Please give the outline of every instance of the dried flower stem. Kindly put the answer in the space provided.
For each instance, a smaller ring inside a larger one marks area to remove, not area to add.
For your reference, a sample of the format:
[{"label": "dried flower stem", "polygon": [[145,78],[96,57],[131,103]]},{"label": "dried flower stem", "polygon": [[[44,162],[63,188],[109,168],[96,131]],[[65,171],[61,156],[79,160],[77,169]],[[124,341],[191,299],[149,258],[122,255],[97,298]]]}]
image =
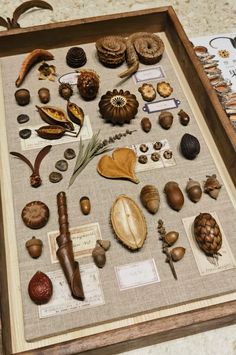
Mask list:
[{"label": "dried flower stem", "polygon": [[172,259],[171,255],[169,252],[168,248],[168,244],[165,240],[166,231],[165,229],[163,220],[159,219],[157,228],[159,235],[160,233],[160,238],[159,238],[162,242],[162,250],[166,255],[166,262],[168,262],[170,266],[172,273],[175,279],[177,280],[177,276]]}]

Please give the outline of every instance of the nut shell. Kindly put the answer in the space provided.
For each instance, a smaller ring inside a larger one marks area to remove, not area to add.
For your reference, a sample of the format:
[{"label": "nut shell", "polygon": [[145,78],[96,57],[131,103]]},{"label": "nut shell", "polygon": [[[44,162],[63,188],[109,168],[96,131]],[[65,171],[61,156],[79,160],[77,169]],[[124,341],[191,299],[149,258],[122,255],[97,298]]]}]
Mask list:
[{"label": "nut shell", "polygon": [[144,117],[141,121],[141,126],[144,132],[148,133],[151,129],[152,125],[150,119],[148,117]]},{"label": "nut shell", "polygon": [[184,257],[186,249],[182,247],[176,247],[174,248],[173,248],[170,252],[172,260],[176,262],[180,260]]},{"label": "nut shell", "polygon": [[84,215],[88,215],[90,213],[91,209],[91,205],[90,200],[87,196],[83,196],[82,198],[81,196],[80,202],[80,206],[81,210]]},{"label": "nut shell", "polygon": [[171,232],[166,233],[164,237],[163,236],[164,241],[169,245],[167,246],[171,246],[178,240],[179,234],[179,233],[174,231],[169,231]]},{"label": "nut shell", "polygon": [[48,88],[43,88],[45,87],[41,88],[38,91],[38,95],[41,103],[45,104],[49,102],[50,100],[50,92]]},{"label": "nut shell", "polygon": [[181,151],[184,157],[190,160],[191,160],[195,159],[200,152],[200,144],[197,138],[194,136],[190,134],[187,133],[183,135],[181,139],[180,146]]},{"label": "nut shell", "polygon": [[18,104],[18,105],[23,106],[27,105],[28,103],[29,105],[30,99],[30,94],[29,90],[25,89],[20,89],[16,90],[15,94],[15,98]]},{"label": "nut shell", "polygon": [[169,129],[172,125],[173,121],[173,117],[172,113],[167,111],[164,111],[160,113],[159,118],[159,124],[160,124],[162,128],[167,129]]},{"label": "nut shell", "polygon": [[32,238],[27,241],[25,245],[28,251],[29,255],[33,258],[37,258],[41,256],[43,244],[42,241],[34,236]]},{"label": "nut shell", "polygon": [[32,229],[38,229],[43,227],[47,224],[49,217],[49,210],[46,204],[40,201],[34,201],[27,203],[25,207],[23,208],[21,216],[22,216],[22,219],[26,226]]},{"label": "nut shell", "polygon": [[64,83],[60,84],[59,88],[59,92],[60,96],[66,100],[70,100],[68,99],[73,95],[73,91],[72,86],[68,83]]},{"label": "nut shell", "polygon": [[183,207],[184,201],[184,197],[182,192],[177,183],[173,181],[167,182],[164,188],[164,192],[166,193],[167,201],[170,207],[175,210],[178,211]]},{"label": "nut shell", "polygon": [[195,181],[190,178],[187,184],[186,189],[188,196],[191,201],[195,203],[199,201],[202,195],[202,190],[199,182]]},{"label": "nut shell", "polygon": [[102,268],[103,268],[106,262],[106,258],[105,251],[100,245],[96,245],[92,252],[92,256],[95,264],[96,264],[97,267]]},{"label": "nut shell", "polygon": [[193,225],[194,229],[194,233],[195,239],[200,249],[204,251],[206,255],[212,256],[217,255],[217,254],[220,249],[222,245],[222,236],[219,225],[218,224],[213,216],[209,213],[200,213],[195,219]]},{"label": "nut shell", "polygon": [[51,281],[47,275],[40,271],[37,271],[33,277],[31,279],[28,286],[28,292],[31,299],[35,304],[40,305],[48,303],[51,298],[53,291],[53,286]]},{"label": "nut shell", "polygon": [[178,113],[179,118],[180,122],[183,126],[187,126],[190,120],[190,118],[188,114],[183,110],[181,109]]},{"label": "nut shell", "polygon": [[143,205],[150,213],[154,214],[158,211],[160,203],[160,196],[157,188],[153,185],[145,185],[142,189],[140,194],[140,198]]}]

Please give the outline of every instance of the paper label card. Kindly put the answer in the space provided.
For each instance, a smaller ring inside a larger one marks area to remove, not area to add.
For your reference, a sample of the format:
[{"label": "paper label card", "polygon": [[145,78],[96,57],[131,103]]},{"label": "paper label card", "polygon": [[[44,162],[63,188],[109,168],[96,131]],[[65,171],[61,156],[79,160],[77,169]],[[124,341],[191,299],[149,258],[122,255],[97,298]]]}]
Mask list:
[{"label": "paper label card", "polygon": [[[73,245],[73,249],[75,258],[91,255],[92,251],[96,244],[96,239],[102,239],[99,223],[91,223],[93,224],[88,224],[72,228],[70,228],[71,238]],[[48,237],[51,259],[51,263],[55,263],[59,262],[57,257],[56,252],[58,248],[57,244],[56,239],[59,234],[59,231],[53,231],[48,233]]]},{"label": "paper label card", "polygon": [[181,101],[174,98],[171,99],[169,99],[159,100],[154,102],[146,103],[143,107],[143,111],[147,113],[151,113],[158,112],[163,110],[167,110],[176,108],[180,105]]},{"label": "paper label card", "polygon": [[39,318],[46,318],[54,316],[82,310],[82,309],[96,307],[105,304],[104,296],[99,277],[99,271],[95,265],[91,263],[92,264],[80,265],[81,276],[85,297],[84,301],[77,300],[72,297],[69,287],[62,270],[58,270],[46,273],[52,281],[53,287],[53,295],[50,301],[46,304],[38,306]]},{"label": "paper label card", "polygon": [[218,256],[217,260],[211,257],[207,257],[205,253],[200,249],[195,239],[193,229],[193,223],[196,216],[194,216],[182,219],[189,242],[192,249],[195,260],[197,264],[198,269],[201,276],[207,275],[234,268],[236,267],[236,262],[232,253],[220,222],[216,212],[209,212],[215,219],[218,224],[221,231],[222,237],[222,246],[219,252],[222,256]]},{"label": "paper label card", "polygon": [[[41,127],[46,125],[46,122],[45,124],[43,123],[39,125],[35,126],[27,126],[24,128],[30,129],[32,133],[31,132],[31,136],[27,139],[20,139],[21,147],[22,151],[35,149],[42,148],[50,142],[51,145],[56,145],[66,143],[78,142],[81,136],[82,140],[87,140],[92,137],[93,133],[89,117],[88,115],[85,115],[84,119],[84,123],[79,135],[79,137],[66,135],[66,134],[59,139],[50,140],[44,139],[38,136],[36,131],[35,130],[40,128]],[[74,132],[78,133],[79,129],[79,126],[75,124],[74,125]],[[22,129],[20,126],[19,131]]]},{"label": "paper label card", "polygon": [[133,76],[135,83],[137,84],[141,82],[143,82],[157,80],[165,78],[165,74],[163,69],[162,66],[157,66],[153,67],[145,69],[139,69]]},{"label": "paper label card", "polygon": [[132,263],[127,264],[115,267],[115,271],[120,291],[126,290],[127,289],[134,288],[160,282],[160,278],[159,277],[154,259],[149,259],[143,261]]}]

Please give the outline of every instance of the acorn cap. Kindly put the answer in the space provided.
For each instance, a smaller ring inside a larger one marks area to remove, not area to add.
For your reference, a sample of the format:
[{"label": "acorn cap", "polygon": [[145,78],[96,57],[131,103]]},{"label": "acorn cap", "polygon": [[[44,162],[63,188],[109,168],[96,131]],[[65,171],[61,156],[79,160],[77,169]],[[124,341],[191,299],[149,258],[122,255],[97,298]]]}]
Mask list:
[{"label": "acorn cap", "polygon": [[42,241],[34,236],[32,238],[27,241],[26,242],[25,247],[26,245],[26,248],[37,245],[38,246],[43,246],[43,245]]}]

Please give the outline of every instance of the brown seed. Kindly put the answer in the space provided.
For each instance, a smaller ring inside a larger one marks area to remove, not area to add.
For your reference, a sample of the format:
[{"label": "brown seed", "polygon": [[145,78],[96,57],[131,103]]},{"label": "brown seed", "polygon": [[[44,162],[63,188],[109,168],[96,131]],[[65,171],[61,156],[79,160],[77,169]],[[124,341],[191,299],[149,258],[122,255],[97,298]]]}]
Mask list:
[{"label": "brown seed", "polygon": [[105,251],[100,245],[96,245],[92,252],[92,256],[95,263],[99,268],[103,268],[106,262],[106,258]]},{"label": "brown seed", "polygon": [[178,240],[179,234],[179,233],[174,231],[171,231],[166,234],[165,235],[163,239],[164,239],[164,241],[169,245],[167,246],[171,246]]},{"label": "brown seed", "polygon": [[187,126],[190,120],[190,118],[188,114],[183,110],[182,109],[178,112],[179,120],[180,118],[180,122],[183,126]]},{"label": "brown seed", "polygon": [[158,190],[154,185],[145,185],[142,189],[140,193],[140,198],[143,205],[150,213],[154,214],[158,211],[160,203],[160,198]]},{"label": "brown seed", "polygon": [[110,248],[111,242],[108,240],[106,240],[100,239],[95,242],[99,245],[106,251]]},{"label": "brown seed", "polygon": [[221,188],[222,186],[219,182],[215,174],[214,174],[210,176],[207,176],[207,180],[204,183],[204,192],[208,193],[212,198],[217,199],[218,196]]},{"label": "brown seed", "polygon": [[191,201],[196,203],[197,202],[199,201],[202,195],[202,190],[199,182],[195,181],[190,178],[187,184],[186,189],[188,196]]},{"label": "brown seed", "polygon": [[146,152],[148,151],[148,146],[145,144],[141,144],[139,148],[141,152],[145,153]]},{"label": "brown seed", "polygon": [[40,257],[41,253],[42,253],[42,249],[43,245],[42,241],[34,236],[32,238],[27,241],[25,245],[29,253],[29,254],[32,258],[36,258]]},{"label": "brown seed", "polygon": [[38,305],[45,304],[50,300],[53,292],[53,286],[51,281],[47,275],[40,271],[37,271],[31,279],[28,286],[28,292],[30,297],[32,301]]},{"label": "brown seed", "polygon": [[15,93],[15,98],[18,104],[18,105],[23,106],[24,106],[28,104],[29,104],[30,100],[30,94],[29,90],[25,89],[18,89]]},{"label": "brown seed", "polygon": [[166,193],[167,201],[171,208],[178,211],[183,207],[184,201],[184,197],[182,192],[177,183],[173,181],[167,182],[164,188],[164,192]]},{"label": "brown seed", "polygon": [[38,91],[38,95],[41,103],[45,104],[49,102],[50,100],[50,92],[48,88],[42,87],[44,88],[40,88]]},{"label": "brown seed", "polygon": [[171,126],[173,122],[173,117],[172,113],[167,111],[164,111],[160,113],[159,118],[159,124],[160,124],[162,128],[167,129],[169,129]]},{"label": "brown seed", "polygon": [[144,132],[148,133],[151,129],[152,125],[150,119],[148,117],[144,117],[141,121],[141,126]]},{"label": "brown seed", "polygon": [[146,155],[140,155],[138,159],[138,162],[142,164],[146,164],[148,160],[148,159]]},{"label": "brown seed", "polygon": [[83,196],[82,198],[81,196],[80,203],[81,210],[84,215],[88,215],[89,214],[91,210],[91,206],[89,198],[87,196]]},{"label": "brown seed", "polygon": [[173,248],[170,252],[172,260],[176,262],[180,260],[184,257],[185,253],[185,248],[181,247],[175,247],[177,248]]}]

